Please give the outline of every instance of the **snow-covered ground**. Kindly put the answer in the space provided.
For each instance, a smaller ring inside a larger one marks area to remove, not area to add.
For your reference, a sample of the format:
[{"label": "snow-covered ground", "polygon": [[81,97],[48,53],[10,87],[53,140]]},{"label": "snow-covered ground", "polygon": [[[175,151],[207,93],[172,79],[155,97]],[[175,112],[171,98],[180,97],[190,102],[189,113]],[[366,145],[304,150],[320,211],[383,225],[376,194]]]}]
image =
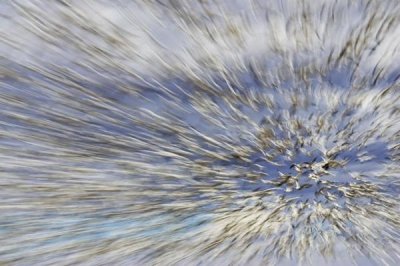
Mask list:
[{"label": "snow-covered ground", "polygon": [[40,1],[17,0],[0,2],[0,264],[23,265],[77,264],[92,265],[262,265],[267,264],[292,265],[362,265],[399,264],[400,244],[400,182],[400,94],[398,80],[400,76],[400,50],[399,4],[394,1],[278,1]]}]

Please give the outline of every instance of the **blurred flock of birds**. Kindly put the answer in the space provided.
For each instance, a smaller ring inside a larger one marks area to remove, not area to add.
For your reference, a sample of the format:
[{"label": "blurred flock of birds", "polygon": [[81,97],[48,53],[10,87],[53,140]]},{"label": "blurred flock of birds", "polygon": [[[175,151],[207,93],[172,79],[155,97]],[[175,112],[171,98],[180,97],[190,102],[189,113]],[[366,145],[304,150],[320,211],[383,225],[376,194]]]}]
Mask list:
[{"label": "blurred flock of birds", "polygon": [[326,265],[400,265],[400,3],[396,1],[338,0],[334,1],[290,0],[236,0],[80,1],[5,0],[0,2],[0,265]]}]

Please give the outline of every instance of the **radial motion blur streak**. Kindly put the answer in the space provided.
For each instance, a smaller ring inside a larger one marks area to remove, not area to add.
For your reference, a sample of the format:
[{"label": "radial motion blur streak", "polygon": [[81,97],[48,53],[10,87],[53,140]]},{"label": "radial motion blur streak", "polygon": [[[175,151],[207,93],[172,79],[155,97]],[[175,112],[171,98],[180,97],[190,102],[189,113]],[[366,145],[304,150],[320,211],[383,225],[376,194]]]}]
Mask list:
[{"label": "radial motion blur streak", "polygon": [[400,2],[387,0],[379,1],[348,0],[326,1],[197,0],[181,1],[5,0],[0,2],[0,265],[379,265],[400,265]]}]

